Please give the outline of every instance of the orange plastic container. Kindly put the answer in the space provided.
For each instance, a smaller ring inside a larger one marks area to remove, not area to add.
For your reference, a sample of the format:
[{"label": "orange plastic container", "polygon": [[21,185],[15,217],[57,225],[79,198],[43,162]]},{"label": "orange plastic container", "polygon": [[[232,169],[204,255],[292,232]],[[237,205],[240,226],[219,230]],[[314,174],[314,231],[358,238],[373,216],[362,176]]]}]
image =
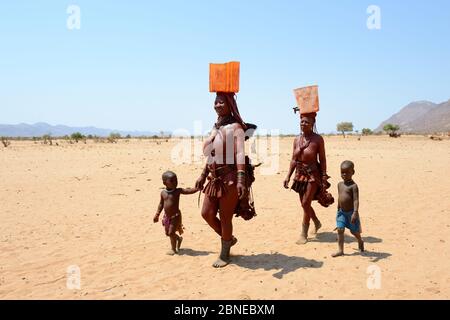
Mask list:
[{"label": "orange plastic container", "polygon": [[222,64],[216,64],[210,63],[210,68],[209,91],[212,92],[232,92],[236,93],[239,92],[239,77],[240,63],[235,61]]},{"label": "orange plastic container", "polygon": [[319,111],[318,85],[311,86],[294,89],[294,93],[297,103],[297,105],[300,110],[300,114],[310,113]]}]

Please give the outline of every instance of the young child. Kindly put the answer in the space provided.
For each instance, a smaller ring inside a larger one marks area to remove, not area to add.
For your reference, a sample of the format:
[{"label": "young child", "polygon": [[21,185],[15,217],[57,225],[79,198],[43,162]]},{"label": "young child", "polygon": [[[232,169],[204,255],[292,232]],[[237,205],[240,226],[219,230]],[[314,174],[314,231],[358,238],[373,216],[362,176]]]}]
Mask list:
[{"label": "young child", "polygon": [[179,199],[181,194],[195,194],[199,189],[191,188],[177,188],[178,183],[176,174],[171,171],[166,171],[162,176],[163,183],[166,188],[161,191],[160,203],[159,203],[157,211],[153,219],[154,223],[158,222],[160,213],[164,208],[164,215],[162,223],[165,228],[166,235],[170,237],[171,245],[171,250],[166,254],[170,255],[178,254],[183,238],[175,233],[177,232],[181,235],[183,232],[182,220],[181,213],[179,209]]},{"label": "young child", "polygon": [[338,245],[339,249],[337,253],[333,254],[332,257],[344,256],[344,232],[346,227],[348,228],[358,241],[359,251],[364,252],[364,243],[361,237],[361,227],[358,210],[359,208],[359,192],[357,184],[351,179],[355,172],[353,162],[347,160],[341,163],[341,176],[343,181],[338,183],[338,209],[336,221],[337,222],[338,238]]}]

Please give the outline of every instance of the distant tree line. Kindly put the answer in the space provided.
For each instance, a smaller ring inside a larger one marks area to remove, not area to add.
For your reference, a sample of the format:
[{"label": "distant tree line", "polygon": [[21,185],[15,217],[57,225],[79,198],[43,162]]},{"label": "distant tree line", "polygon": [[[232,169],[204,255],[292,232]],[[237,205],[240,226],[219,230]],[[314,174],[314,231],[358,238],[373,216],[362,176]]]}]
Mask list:
[{"label": "distant tree line", "polygon": [[[35,143],[41,142],[46,145],[59,145],[57,140],[63,140],[70,144],[82,142],[86,144],[88,140],[92,140],[97,143],[100,142],[115,143],[119,140],[124,139],[130,139],[132,138],[130,134],[123,136],[119,133],[115,132],[110,133],[110,135],[106,137],[102,137],[95,135],[87,134],[89,135],[84,135],[79,132],[75,132],[69,135],[59,136],[53,136],[49,133],[41,136],[25,137],[10,137],[0,136],[0,142],[4,147],[8,147],[11,143],[12,140],[19,141],[32,141]],[[169,138],[171,138],[171,134],[164,135],[140,136],[134,137],[141,140],[148,139],[154,140],[157,139],[165,139],[167,143]]]}]

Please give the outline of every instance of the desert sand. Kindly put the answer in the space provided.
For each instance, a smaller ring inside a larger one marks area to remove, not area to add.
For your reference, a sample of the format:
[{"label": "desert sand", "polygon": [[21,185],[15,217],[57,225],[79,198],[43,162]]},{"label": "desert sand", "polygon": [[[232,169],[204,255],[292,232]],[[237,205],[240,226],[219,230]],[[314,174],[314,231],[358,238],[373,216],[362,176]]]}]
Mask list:
[{"label": "desert sand", "polygon": [[[181,206],[185,231],[181,255],[166,256],[170,241],[164,234],[161,223],[153,223],[152,218],[158,205],[162,171],[170,169],[178,173],[179,187],[192,187],[203,166],[197,163],[172,164],[170,154],[177,140],[121,140],[115,144],[94,142],[71,144],[61,141],[59,146],[50,146],[28,141],[13,141],[9,147],[0,149],[0,299],[450,299],[450,293],[450,140],[434,141],[422,136],[403,136],[398,139],[378,136],[358,137],[325,136],[332,195],[337,198],[336,186],[339,181],[339,164],[346,159],[354,160],[356,167],[355,179],[360,189],[360,209],[366,252],[362,254],[357,251],[357,243],[346,230],[345,257],[331,258],[330,254],[337,250],[335,227],[336,206],[325,208],[313,203],[315,210],[323,225],[321,232],[303,247],[295,244],[300,232],[301,210],[297,194],[281,187],[288,168],[293,138],[281,138],[279,168],[275,174],[263,175],[258,167],[253,190],[258,215],[252,221],[234,218],[234,232],[240,242],[232,249],[232,263],[222,270],[210,267],[218,255],[219,239],[203,220],[197,204],[198,194],[181,197]],[[80,268],[80,290],[67,285],[67,268],[73,264]],[[379,287],[367,286],[371,270],[379,270],[382,279]]]}]

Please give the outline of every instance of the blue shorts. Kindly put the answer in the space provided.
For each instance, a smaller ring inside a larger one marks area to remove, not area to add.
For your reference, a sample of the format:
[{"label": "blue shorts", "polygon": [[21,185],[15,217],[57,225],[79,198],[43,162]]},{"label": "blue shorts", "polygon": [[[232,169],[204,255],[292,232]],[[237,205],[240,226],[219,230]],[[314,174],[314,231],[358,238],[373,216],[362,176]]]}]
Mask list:
[{"label": "blue shorts", "polygon": [[347,228],[353,232],[361,232],[361,227],[359,217],[354,224],[351,223],[351,218],[353,214],[354,210],[353,209],[347,212],[346,212],[341,209],[339,209],[337,213],[336,222],[336,224],[337,228],[342,229]]}]

